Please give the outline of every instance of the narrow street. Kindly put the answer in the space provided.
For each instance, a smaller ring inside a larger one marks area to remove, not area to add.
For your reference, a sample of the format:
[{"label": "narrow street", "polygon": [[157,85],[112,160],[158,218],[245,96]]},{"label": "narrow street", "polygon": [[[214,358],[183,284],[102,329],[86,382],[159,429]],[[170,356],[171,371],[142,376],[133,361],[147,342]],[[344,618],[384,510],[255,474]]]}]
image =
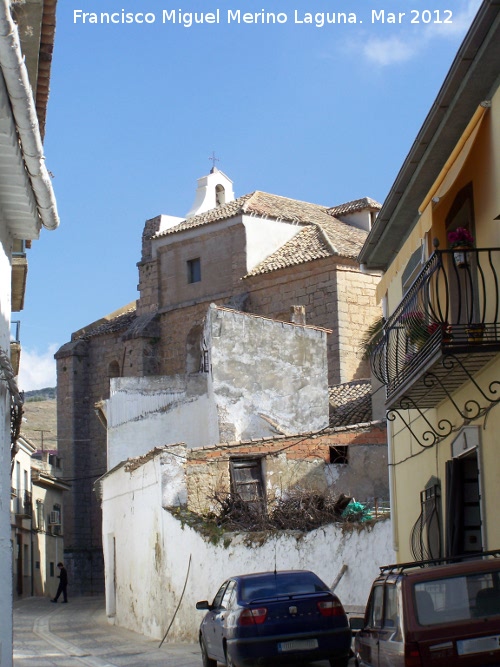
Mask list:
[{"label": "narrow street", "polygon": [[[14,667],[115,667],[201,667],[201,657],[197,644],[173,644],[165,643],[158,649],[159,642],[127,630],[108,624],[105,614],[103,597],[82,597],[73,599],[66,605],[60,604],[54,605],[46,598],[27,598],[14,603]],[[316,662],[313,667],[327,667],[327,662]]]}]

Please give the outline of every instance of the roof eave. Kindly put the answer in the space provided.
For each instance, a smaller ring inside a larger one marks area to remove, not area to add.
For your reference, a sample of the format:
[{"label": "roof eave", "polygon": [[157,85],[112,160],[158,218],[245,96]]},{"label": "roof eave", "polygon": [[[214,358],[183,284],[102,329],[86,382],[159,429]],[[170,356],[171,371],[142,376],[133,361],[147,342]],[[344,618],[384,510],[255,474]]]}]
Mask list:
[{"label": "roof eave", "polygon": [[373,270],[386,270],[418,220],[418,209],[477,108],[485,100],[489,100],[497,85],[499,69],[500,17],[500,0],[484,0],[454,60],[446,78],[406,158],[358,257],[360,263]]}]

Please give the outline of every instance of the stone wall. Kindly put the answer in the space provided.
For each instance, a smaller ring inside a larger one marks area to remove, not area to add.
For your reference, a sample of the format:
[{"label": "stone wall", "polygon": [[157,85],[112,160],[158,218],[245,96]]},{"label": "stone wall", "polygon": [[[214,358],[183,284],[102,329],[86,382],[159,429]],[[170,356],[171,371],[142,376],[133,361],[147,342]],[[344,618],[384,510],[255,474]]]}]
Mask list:
[{"label": "stone wall", "polygon": [[[190,302],[211,299],[229,298],[236,292],[242,291],[241,278],[246,272],[246,258],[245,251],[246,245],[245,230],[242,224],[209,228],[206,232],[189,239],[176,242],[158,248],[160,299],[160,309],[176,307]],[[201,281],[189,283],[187,279],[187,261],[200,257],[201,263]]]},{"label": "stone wall", "polygon": [[355,379],[371,377],[368,362],[363,360],[359,347],[362,336],[371,322],[379,316],[380,310],[375,301],[375,292],[378,278],[361,272],[356,262],[339,258],[334,264],[330,258],[307,263],[265,274],[246,278],[244,282],[249,294],[247,305],[249,311],[287,321],[291,306],[296,305],[304,306],[307,324],[332,329],[328,342],[329,384],[337,384]]},{"label": "stone wall", "polygon": [[77,340],[63,346],[56,355],[58,391],[58,450],[61,456],[64,479],[69,481],[72,490],[64,496],[64,517],[65,558],[71,578],[73,593],[101,593],[104,587],[101,530],[102,517],[100,507],[93,490],[93,484],[106,470],[106,430],[96,414],[95,404],[109,395],[109,378],[115,363],[121,368],[128,363],[133,371],[135,361],[129,361],[134,355],[127,355],[120,338],[115,335],[109,334],[94,338]]}]

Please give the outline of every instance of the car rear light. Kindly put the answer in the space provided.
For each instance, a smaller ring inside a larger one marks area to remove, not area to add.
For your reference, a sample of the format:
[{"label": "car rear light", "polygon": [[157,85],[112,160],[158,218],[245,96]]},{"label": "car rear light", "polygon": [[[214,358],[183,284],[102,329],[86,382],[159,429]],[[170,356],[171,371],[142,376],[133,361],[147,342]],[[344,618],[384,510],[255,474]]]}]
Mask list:
[{"label": "car rear light", "polygon": [[405,667],[423,667],[423,664],[418,646],[417,644],[413,643],[407,643],[405,646],[405,661],[404,663]]},{"label": "car rear light", "polygon": [[346,615],[342,605],[338,599],[317,602],[317,606],[322,616],[339,616]]},{"label": "car rear light", "polygon": [[239,619],[239,625],[246,626],[256,624],[262,624],[265,620],[267,616],[267,608],[256,608],[254,609],[244,609],[241,613]]}]

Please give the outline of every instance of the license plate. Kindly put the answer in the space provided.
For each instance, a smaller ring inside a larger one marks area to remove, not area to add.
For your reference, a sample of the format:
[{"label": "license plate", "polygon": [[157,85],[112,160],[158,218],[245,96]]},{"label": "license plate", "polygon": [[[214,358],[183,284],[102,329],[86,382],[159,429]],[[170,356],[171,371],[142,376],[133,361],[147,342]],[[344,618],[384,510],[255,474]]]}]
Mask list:
[{"label": "license plate", "polygon": [[457,651],[459,655],[467,655],[469,654],[486,652],[500,649],[500,635],[484,637],[473,639],[457,641]]},{"label": "license plate", "polygon": [[318,648],[318,639],[307,639],[305,640],[293,640],[291,641],[278,643],[278,650],[281,652],[308,650]]}]

